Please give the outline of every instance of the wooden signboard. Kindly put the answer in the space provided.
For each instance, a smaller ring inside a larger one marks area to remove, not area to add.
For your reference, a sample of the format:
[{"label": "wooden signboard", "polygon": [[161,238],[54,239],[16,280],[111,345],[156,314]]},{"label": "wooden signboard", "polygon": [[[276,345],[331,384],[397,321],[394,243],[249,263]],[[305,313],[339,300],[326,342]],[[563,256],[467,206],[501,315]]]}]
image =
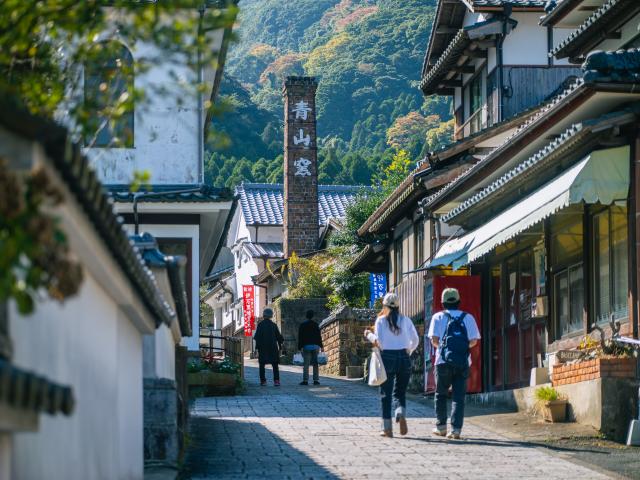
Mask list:
[{"label": "wooden signboard", "polygon": [[564,363],[572,361],[579,360],[584,356],[584,352],[577,350],[561,350],[556,353],[556,361],[559,363]]}]

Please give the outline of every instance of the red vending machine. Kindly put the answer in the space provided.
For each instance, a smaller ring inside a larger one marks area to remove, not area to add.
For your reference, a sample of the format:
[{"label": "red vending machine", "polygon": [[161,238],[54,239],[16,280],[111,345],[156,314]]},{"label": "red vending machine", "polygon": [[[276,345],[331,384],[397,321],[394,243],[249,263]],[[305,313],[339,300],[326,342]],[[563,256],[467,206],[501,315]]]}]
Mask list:
[{"label": "red vending machine", "polygon": [[[442,291],[446,288],[457,288],[461,298],[461,309],[473,315],[477,323],[479,331],[482,332],[481,317],[481,281],[480,276],[475,275],[471,276],[435,276],[426,280],[425,291],[425,365],[429,368],[425,368],[425,393],[435,393],[435,376],[434,372],[435,358],[435,349],[426,337],[432,314],[442,310],[441,297]],[[467,386],[467,393],[478,393],[482,391],[482,367],[481,342],[471,350],[471,368]]]}]

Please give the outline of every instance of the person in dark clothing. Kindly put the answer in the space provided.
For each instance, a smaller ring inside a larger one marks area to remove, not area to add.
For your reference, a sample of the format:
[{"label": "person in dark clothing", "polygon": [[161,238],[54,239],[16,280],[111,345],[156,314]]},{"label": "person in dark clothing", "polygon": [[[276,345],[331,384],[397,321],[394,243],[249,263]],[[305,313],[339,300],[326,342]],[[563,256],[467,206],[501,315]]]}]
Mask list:
[{"label": "person in dark clothing", "polygon": [[313,320],[314,314],[313,310],[306,311],[306,321],[301,324],[299,328],[298,341],[298,347],[302,354],[304,359],[303,376],[303,380],[299,385],[308,385],[309,373],[309,365],[313,364],[313,381],[314,385],[320,385],[319,378],[318,353],[323,350],[323,345],[320,330],[318,324]]},{"label": "person in dark clothing", "polygon": [[263,319],[258,325],[255,332],[254,339],[258,354],[260,382],[263,387],[267,384],[266,380],[265,365],[268,364],[272,365],[275,386],[280,386],[279,371],[279,361],[280,351],[284,342],[284,339],[277,326],[272,320],[273,312],[271,308],[265,308],[263,312]]}]

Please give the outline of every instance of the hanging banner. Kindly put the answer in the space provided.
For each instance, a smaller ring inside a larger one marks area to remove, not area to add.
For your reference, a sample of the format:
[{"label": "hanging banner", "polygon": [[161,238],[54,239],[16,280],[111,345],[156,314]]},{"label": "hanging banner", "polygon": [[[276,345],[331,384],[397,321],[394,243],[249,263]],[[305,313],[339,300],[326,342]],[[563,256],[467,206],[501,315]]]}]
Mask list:
[{"label": "hanging banner", "polygon": [[387,291],[387,287],[386,274],[382,273],[370,273],[370,307],[373,308],[376,300],[379,298],[384,297]]},{"label": "hanging banner", "polygon": [[255,329],[255,318],[254,285],[243,285],[243,306],[244,332],[245,336],[251,337]]}]

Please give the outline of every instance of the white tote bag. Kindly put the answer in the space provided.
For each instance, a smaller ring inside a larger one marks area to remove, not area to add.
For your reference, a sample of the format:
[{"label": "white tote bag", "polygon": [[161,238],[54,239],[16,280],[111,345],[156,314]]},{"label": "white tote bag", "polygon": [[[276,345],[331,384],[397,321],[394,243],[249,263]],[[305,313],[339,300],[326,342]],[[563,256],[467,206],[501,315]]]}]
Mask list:
[{"label": "white tote bag", "polygon": [[303,356],[301,353],[295,353],[293,357],[293,364],[296,365],[304,365],[304,361]]},{"label": "white tote bag", "polygon": [[387,380],[387,376],[379,349],[374,347],[372,350],[371,361],[370,359],[369,370],[368,384],[371,386],[378,386],[382,384]]}]

